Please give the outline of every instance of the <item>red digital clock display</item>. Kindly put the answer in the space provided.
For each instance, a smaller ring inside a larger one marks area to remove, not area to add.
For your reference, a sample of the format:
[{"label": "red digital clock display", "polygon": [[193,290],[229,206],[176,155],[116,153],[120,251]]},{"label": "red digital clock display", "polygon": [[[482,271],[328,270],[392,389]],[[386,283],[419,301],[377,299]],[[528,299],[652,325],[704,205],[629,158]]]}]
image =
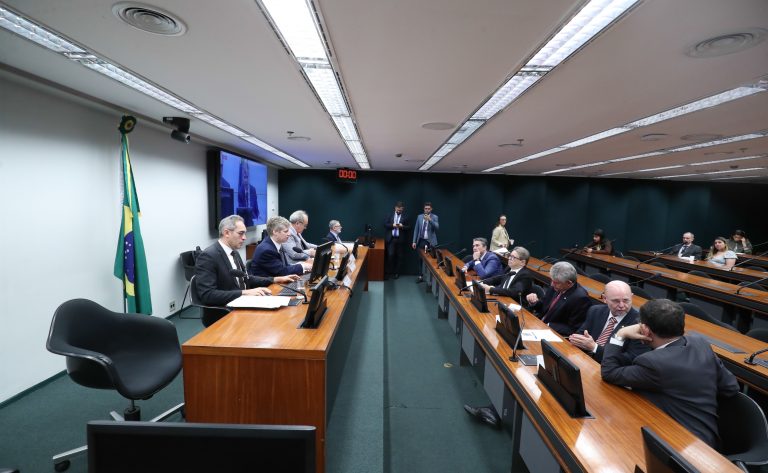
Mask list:
[{"label": "red digital clock display", "polygon": [[338,168],[337,171],[337,179],[344,182],[355,183],[357,178],[357,171],[353,169],[345,168]]}]

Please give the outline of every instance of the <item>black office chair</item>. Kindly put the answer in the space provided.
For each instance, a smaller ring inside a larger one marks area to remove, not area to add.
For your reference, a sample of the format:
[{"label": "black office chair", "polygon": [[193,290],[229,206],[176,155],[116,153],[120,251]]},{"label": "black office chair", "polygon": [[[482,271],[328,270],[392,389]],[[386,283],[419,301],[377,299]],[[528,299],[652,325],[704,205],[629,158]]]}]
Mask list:
[{"label": "black office chair", "polygon": [[668,269],[668,266],[665,264],[659,261],[655,261],[647,264],[663,268]]},{"label": "black office chair", "polygon": [[187,251],[180,253],[180,258],[184,271],[184,275],[187,282],[187,286],[179,310],[180,318],[190,319],[196,317],[182,317],[185,301],[190,290],[190,283],[192,278],[195,274],[195,266],[197,257],[201,251],[199,245],[194,251]]},{"label": "black office chair", "polygon": [[647,300],[655,299],[651,296],[651,295],[642,288],[638,286],[632,285],[630,285],[630,287],[632,294],[643,298]]},{"label": "black office chair", "polygon": [[[49,352],[65,356],[68,375],[76,383],[86,387],[115,390],[130,401],[130,407],[126,408],[122,417],[113,410],[110,414],[114,420],[140,420],[140,409],[134,402],[139,399],[146,400],[172,382],[182,369],[182,355],[175,326],[167,320],[142,314],[124,314],[111,311],[92,301],[83,299],[74,299],[61,304],[54,313],[46,345]],[[87,450],[86,446],[53,456],[55,471],[65,471],[69,466],[71,457]],[[183,409],[184,404],[180,403],[151,420],[160,421]]]},{"label": "black office chair", "polygon": [[201,319],[204,327],[208,327],[229,313],[230,309],[223,307],[203,305],[200,300],[195,277],[193,276],[190,282],[190,288],[191,286],[190,294],[193,305],[200,308],[202,313]]},{"label": "black office chair", "polygon": [[587,276],[592,279],[602,283],[606,284],[612,280],[608,275],[601,273],[596,273],[594,274],[588,274]]},{"label": "black office chair", "polygon": [[731,330],[736,331],[735,327],[731,325],[718,320],[714,317],[709,314],[703,309],[697,305],[689,302],[680,302],[679,304],[682,306],[686,314],[690,315],[714,324]]},{"label": "black office chair", "polygon": [[768,343],[768,328],[754,328],[747,332],[746,335],[761,341]]},{"label": "black office chair", "polygon": [[712,279],[711,275],[709,275],[709,274],[699,270],[692,270],[688,272],[688,274],[706,278]]},{"label": "black office chair", "polygon": [[588,274],[577,265],[575,261],[569,261],[574,267],[578,275],[585,276],[589,276]]},{"label": "black office chair", "polygon": [[755,401],[739,391],[734,397],[718,399],[718,428],[721,441],[720,452],[745,472],[749,471],[747,466],[768,465],[768,425],[763,411]]},{"label": "black office chair", "polygon": [[768,272],[768,268],[760,266],[750,265],[752,266],[746,266],[745,269],[747,269],[764,272]]}]

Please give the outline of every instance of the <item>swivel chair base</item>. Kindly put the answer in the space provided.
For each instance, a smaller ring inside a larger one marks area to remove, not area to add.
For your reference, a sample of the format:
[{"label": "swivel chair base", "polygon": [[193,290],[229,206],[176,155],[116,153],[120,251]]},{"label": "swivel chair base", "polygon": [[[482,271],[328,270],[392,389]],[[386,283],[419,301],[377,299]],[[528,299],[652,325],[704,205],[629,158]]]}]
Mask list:
[{"label": "swivel chair base", "polygon": [[[55,472],[61,472],[66,471],[71,464],[70,459],[86,452],[88,447],[85,445],[53,456],[52,459]],[[114,411],[110,411],[110,416],[116,421],[120,422],[125,420],[136,421],[140,420],[140,408],[132,402],[130,407],[125,409],[123,416]],[[184,403],[180,403],[151,419],[149,422],[161,422],[179,411],[184,418]]]}]

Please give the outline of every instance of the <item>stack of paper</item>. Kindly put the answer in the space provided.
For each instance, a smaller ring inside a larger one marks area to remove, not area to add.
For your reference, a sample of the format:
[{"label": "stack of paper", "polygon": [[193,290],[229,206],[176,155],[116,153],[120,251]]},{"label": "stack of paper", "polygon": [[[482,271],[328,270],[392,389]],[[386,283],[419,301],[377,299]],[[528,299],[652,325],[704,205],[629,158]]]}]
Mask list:
[{"label": "stack of paper", "polygon": [[281,307],[288,306],[291,298],[286,296],[255,296],[243,295],[227,304],[228,307],[235,308],[266,309],[275,309]]}]

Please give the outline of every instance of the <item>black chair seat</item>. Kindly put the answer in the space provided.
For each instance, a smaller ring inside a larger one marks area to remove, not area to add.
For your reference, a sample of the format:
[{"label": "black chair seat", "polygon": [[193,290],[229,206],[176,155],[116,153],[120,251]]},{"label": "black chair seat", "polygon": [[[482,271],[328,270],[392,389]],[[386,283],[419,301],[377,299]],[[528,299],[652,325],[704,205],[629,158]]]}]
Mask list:
[{"label": "black chair seat", "polygon": [[761,341],[768,343],[768,328],[754,328],[747,332],[746,335]]},{"label": "black chair seat", "polygon": [[763,411],[755,401],[743,393],[739,392],[731,398],[718,399],[718,428],[721,440],[720,452],[730,460],[741,467],[745,465],[763,465],[768,464],[768,425]]},{"label": "black chair seat", "polygon": [[650,294],[640,287],[631,285],[630,287],[632,294],[643,298],[647,300],[650,300],[654,298],[650,295]]},{"label": "black chair seat", "polygon": [[692,303],[686,302],[680,302],[680,304],[683,308],[686,314],[687,314],[706,321],[725,328],[736,331],[735,327],[718,320],[712,316],[703,309],[697,305]]},{"label": "black chair seat", "polygon": [[592,279],[602,283],[606,284],[611,281],[611,279],[608,275],[601,273],[597,273],[593,274],[588,274],[587,276]]}]

